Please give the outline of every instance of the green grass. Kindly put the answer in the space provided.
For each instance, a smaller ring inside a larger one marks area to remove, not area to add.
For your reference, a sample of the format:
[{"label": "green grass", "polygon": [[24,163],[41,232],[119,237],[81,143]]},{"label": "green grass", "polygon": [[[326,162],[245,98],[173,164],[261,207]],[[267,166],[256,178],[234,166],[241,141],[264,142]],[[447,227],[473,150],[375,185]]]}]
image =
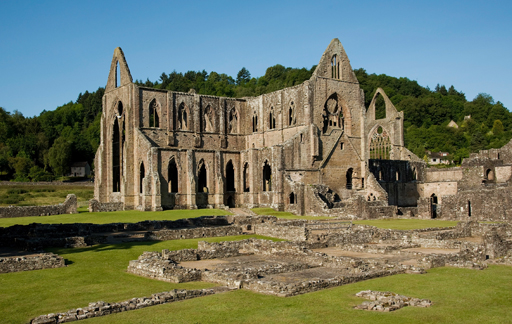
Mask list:
[{"label": "green grass", "polygon": [[44,216],[9,218],[0,218],[0,227],[6,227],[14,225],[25,225],[33,223],[55,224],[64,223],[89,223],[102,224],[122,222],[127,223],[134,223],[149,220],[175,220],[185,218],[194,218],[202,216],[209,216],[230,215],[229,211],[214,209],[180,210],[171,210],[156,212],[145,211],[145,212],[132,210],[128,211],[104,212],[89,213],[86,208],[82,208],[83,212],[76,214],[68,214],[48,216]]},{"label": "green grass", "polygon": [[99,245],[85,248],[65,249],[52,249],[48,250],[64,257],[69,265],[63,268],[0,274],[0,305],[1,323],[26,323],[30,318],[48,313],[66,311],[72,308],[87,306],[89,302],[93,302],[101,300],[108,302],[117,302],[136,297],[149,296],[153,293],[168,291],[175,288],[200,289],[214,286],[214,284],[199,282],[173,284],[136,276],[126,272],[129,261],[137,259],[140,254],[145,251],[160,251],[164,249],[172,249],[196,248],[199,240],[213,242],[245,239],[252,237],[264,238],[263,236],[239,236],[193,239],[157,242],[131,243],[112,245]]},{"label": "green grass", "polygon": [[259,215],[265,215],[274,216],[278,218],[287,219],[297,219],[312,220],[316,220],[333,219],[333,217],[323,216],[299,216],[294,214],[290,212],[285,212],[277,211],[272,208],[253,208],[252,211]]},{"label": "green grass", "polygon": [[[142,309],[88,320],[89,323],[253,323],[412,323],[511,323],[510,314],[512,310],[512,267],[502,266],[492,266],[484,271],[450,268],[436,268],[423,275],[399,275],[375,279],[289,298],[282,298],[258,294],[243,290]],[[357,292],[367,289],[394,292],[408,296],[431,299],[434,304],[431,308],[408,307],[390,313],[370,312],[352,308],[365,300],[354,296]]]},{"label": "green grass", "polygon": [[8,205],[20,206],[49,205],[63,203],[68,194],[76,194],[79,203],[84,203],[93,198],[94,189],[92,186],[70,185],[16,185],[12,186],[0,186],[0,206],[10,206]]},{"label": "green grass", "polygon": [[377,219],[375,220],[357,220],[353,221],[353,224],[369,225],[385,229],[407,230],[428,228],[437,227],[449,227],[457,225],[458,221],[431,220],[415,219]]}]

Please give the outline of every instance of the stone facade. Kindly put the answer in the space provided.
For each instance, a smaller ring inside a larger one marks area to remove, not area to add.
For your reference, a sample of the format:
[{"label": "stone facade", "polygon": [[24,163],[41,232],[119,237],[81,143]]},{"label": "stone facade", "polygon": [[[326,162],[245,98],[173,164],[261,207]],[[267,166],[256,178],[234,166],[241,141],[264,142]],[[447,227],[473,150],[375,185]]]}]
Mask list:
[{"label": "stone facade", "polygon": [[18,206],[0,207],[0,218],[20,217],[33,216],[45,216],[65,214],[77,214],[77,197],[73,194],[69,194],[65,199],[64,203],[56,205],[36,206]]},{"label": "stone facade", "polygon": [[[100,203],[122,203],[123,209],[156,210],[179,208],[230,207],[252,207],[263,206],[305,214],[326,214],[318,197],[308,189],[310,185],[324,185],[343,205],[334,214],[347,214],[343,207],[360,198],[360,204],[366,205],[368,195],[373,200],[386,200],[385,191],[370,184],[369,160],[373,158],[411,161],[420,160],[403,146],[403,113],[397,111],[382,89],[378,89],[368,110],[364,105],[364,94],[359,85],[343,47],[338,39],[334,39],[323,54],[317,67],[310,79],[299,85],[256,97],[234,99],[201,95],[193,91],[183,93],[142,87],[134,84],[121,48],[115,50],[103,100],[103,109],[101,123],[101,141],[96,156],[95,199]],[[381,95],[385,102],[385,119],[376,119],[376,99]],[[410,171],[410,167],[403,163],[399,168],[404,174]],[[405,187],[398,190],[405,193],[409,189]]]}]

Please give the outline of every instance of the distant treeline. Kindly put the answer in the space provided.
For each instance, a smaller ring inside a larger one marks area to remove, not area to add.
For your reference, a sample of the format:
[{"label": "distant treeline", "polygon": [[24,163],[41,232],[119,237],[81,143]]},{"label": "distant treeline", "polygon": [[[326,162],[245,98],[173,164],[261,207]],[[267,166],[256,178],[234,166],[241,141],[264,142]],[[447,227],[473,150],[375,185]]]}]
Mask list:
[{"label": "distant treeline", "polygon": [[[355,73],[365,94],[365,105],[368,107],[377,88],[382,87],[398,110],[404,111],[405,142],[407,147],[420,157],[424,157],[426,150],[448,152],[456,163],[473,152],[483,149],[501,147],[512,138],[511,125],[512,115],[499,101],[495,102],[490,95],[480,94],[471,101],[467,101],[465,95],[451,86],[447,89],[444,85],[439,85],[433,90],[421,86],[415,81],[383,75],[369,74],[363,69],[356,69]],[[100,140],[100,121],[104,88],[99,88],[95,92],[79,94],[77,100],[62,106],[53,111],[43,111],[39,116],[27,118],[17,111],[10,113],[0,106],[0,178],[22,181],[41,181],[67,174],[73,162],[88,161],[91,165]],[[200,94],[231,97],[256,96],[300,84],[310,78],[316,66],[309,69],[286,68],[280,64],[267,68],[265,75],[257,78],[252,77],[247,69],[242,68],[235,78],[225,74],[189,71],[183,74],[174,71],[169,74],[163,73],[156,82],[135,80],[137,85],[175,91],[187,92],[193,88]],[[385,113],[383,98],[379,96],[376,105],[376,118],[382,117]],[[452,119],[458,124],[459,128],[446,127]]]}]

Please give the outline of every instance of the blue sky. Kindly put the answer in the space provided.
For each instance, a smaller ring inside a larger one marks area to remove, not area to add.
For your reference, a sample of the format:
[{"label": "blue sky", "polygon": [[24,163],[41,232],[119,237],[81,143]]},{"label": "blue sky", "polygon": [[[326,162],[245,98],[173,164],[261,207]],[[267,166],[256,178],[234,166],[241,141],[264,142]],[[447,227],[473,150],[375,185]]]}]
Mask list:
[{"label": "blue sky", "polygon": [[255,76],[263,76],[267,67],[277,64],[293,67],[310,67],[317,63],[332,38],[340,38],[354,68],[365,68],[368,72],[412,79],[433,89],[436,84],[453,85],[470,100],[482,91],[512,109],[512,61],[512,1],[249,1],[0,1],[0,106],[10,112],[17,110],[30,117],[75,100],[80,92],[92,91],[105,86],[114,48],[122,47],[134,79],[157,80],[162,72],[197,70],[215,71],[233,76],[244,66]]}]

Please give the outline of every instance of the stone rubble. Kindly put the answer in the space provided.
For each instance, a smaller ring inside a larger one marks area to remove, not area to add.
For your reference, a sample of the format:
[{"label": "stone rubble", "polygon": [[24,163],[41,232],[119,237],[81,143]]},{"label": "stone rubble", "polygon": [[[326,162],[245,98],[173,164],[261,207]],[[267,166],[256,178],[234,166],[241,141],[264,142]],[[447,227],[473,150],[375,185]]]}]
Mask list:
[{"label": "stone rubble", "polygon": [[425,299],[420,299],[401,295],[391,292],[384,292],[368,290],[359,292],[355,296],[370,300],[371,301],[366,301],[361,304],[354,307],[356,309],[372,311],[388,312],[397,310],[404,307],[409,306],[424,307],[428,307],[432,306],[432,301]]}]

